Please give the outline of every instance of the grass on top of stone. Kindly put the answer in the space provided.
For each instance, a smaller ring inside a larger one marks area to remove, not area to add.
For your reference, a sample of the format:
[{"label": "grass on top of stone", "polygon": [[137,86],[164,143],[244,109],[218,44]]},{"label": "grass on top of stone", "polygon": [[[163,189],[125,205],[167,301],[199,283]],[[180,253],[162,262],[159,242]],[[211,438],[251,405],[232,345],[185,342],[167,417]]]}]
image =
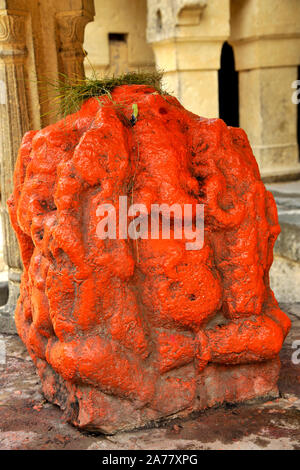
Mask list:
[{"label": "grass on top of stone", "polygon": [[153,72],[129,72],[116,76],[106,77],[100,78],[96,77],[81,79],[68,77],[62,74],[60,79],[56,81],[48,81],[48,83],[54,90],[54,99],[60,107],[61,114],[65,116],[71,113],[78,111],[84,101],[92,97],[108,96],[112,100],[111,93],[115,87],[123,85],[147,85],[153,87],[159,94],[165,94],[161,84],[163,72],[155,71]]}]

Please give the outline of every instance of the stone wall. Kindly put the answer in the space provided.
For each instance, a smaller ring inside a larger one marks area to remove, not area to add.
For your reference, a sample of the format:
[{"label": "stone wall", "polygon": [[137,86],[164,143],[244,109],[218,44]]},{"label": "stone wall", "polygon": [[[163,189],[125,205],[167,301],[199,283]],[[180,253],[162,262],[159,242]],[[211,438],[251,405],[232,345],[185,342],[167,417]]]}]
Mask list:
[{"label": "stone wall", "polygon": [[162,1],[156,0],[148,0],[148,20],[147,37],[153,48],[157,67],[164,70],[166,88],[175,94],[185,107],[195,113],[207,117],[218,117],[219,112],[218,105],[218,70],[220,66],[220,58],[222,46],[229,36],[230,0],[190,1],[166,0]]},{"label": "stone wall", "polygon": [[151,47],[146,41],[147,8],[147,4],[146,0],[94,0],[96,15],[94,21],[86,27],[84,46],[88,52],[88,56],[85,62],[85,69],[87,77],[92,75],[94,70],[98,75],[109,74],[119,74],[127,71],[141,69],[150,70],[154,68],[155,64],[153,52]]},{"label": "stone wall", "polygon": [[297,79],[298,67],[300,63],[300,2],[296,0],[277,1],[271,0],[236,0],[231,2],[231,26],[230,41],[234,48],[236,68],[239,72],[240,124],[246,131],[263,175],[280,178],[289,175],[299,176],[300,170],[298,155],[297,130],[297,107],[292,101],[292,83]]}]

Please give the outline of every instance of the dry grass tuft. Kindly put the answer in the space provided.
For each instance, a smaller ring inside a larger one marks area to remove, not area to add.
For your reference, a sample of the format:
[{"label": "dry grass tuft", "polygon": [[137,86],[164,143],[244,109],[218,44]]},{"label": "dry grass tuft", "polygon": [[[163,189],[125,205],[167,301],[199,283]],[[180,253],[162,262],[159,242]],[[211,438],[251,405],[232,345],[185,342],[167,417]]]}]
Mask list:
[{"label": "dry grass tuft", "polygon": [[108,96],[111,100],[111,92],[115,87],[123,85],[147,85],[153,87],[159,94],[166,94],[162,87],[162,72],[154,71],[156,72],[129,72],[116,76],[99,78],[95,77],[82,79],[75,78],[73,79],[61,74],[61,78],[56,81],[47,81],[47,85],[50,85],[54,91],[54,102],[59,105],[61,113],[64,117],[69,114],[78,111],[84,101],[92,97]]}]

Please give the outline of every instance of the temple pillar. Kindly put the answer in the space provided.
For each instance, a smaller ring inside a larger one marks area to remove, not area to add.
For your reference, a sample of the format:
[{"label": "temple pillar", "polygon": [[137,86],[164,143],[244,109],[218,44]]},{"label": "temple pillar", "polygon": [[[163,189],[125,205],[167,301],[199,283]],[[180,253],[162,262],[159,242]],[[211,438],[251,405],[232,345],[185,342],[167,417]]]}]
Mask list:
[{"label": "temple pillar", "polygon": [[4,260],[8,267],[8,278],[9,296],[7,304],[0,308],[0,332],[15,332],[14,311],[19,292],[20,277],[22,272],[22,264],[17,241],[9,220],[6,202],[12,191],[13,183],[13,173],[19,147],[24,133],[30,129],[37,129],[50,123],[58,118],[57,104],[51,100],[52,89],[47,82],[59,79],[59,73],[84,78],[83,62],[84,54],[82,46],[85,26],[93,17],[93,0],[63,0],[55,2],[41,2],[38,6],[35,0],[0,0],[0,154],[1,176],[1,210],[4,244]]},{"label": "temple pillar", "polygon": [[191,111],[197,114],[208,117],[217,117],[219,113],[218,92],[218,70],[220,66],[220,59],[222,46],[229,36],[229,0],[202,0],[198,1],[172,0],[166,0],[162,3],[158,0],[148,0],[148,19],[147,38],[153,47],[157,68],[164,70],[164,82],[167,90],[174,93],[184,106]]},{"label": "temple pillar", "polygon": [[19,286],[22,267],[17,240],[10,224],[6,203],[13,189],[13,171],[19,146],[24,133],[29,130],[29,115],[25,84],[25,63],[27,52],[25,40],[26,14],[16,11],[0,10],[0,81],[3,90],[1,98],[0,111],[0,118],[1,124],[0,128],[1,174],[1,213],[4,236],[4,259],[8,267],[9,295],[7,304],[0,308],[0,331],[13,332],[14,328],[13,314],[19,291]]},{"label": "temple pillar", "polygon": [[83,47],[85,25],[91,21],[93,17],[88,11],[82,10],[76,11],[68,11],[58,12],[56,15],[56,20],[58,35],[58,55],[59,73],[72,78],[73,77],[84,78],[84,68],[83,64],[85,53]]},{"label": "temple pillar", "polygon": [[[240,125],[247,133],[262,174],[265,180],[270,180],[295,177],[300,174],[300,168],[298,156],[297,129],[297,107],[292,101],[292,84],[297,78],[298,65],[300,61],[300,26],[297,20],[300,16],[300,4],[296,1],[277,2],[275,9],[272,0],[266,0],[262,2],[258,0],[237,0],[231,4],[231,37],[230,42],[234,49],[236,69],[239,73],[239,107]],[[270,22],[270,11],[273,15]]]}]

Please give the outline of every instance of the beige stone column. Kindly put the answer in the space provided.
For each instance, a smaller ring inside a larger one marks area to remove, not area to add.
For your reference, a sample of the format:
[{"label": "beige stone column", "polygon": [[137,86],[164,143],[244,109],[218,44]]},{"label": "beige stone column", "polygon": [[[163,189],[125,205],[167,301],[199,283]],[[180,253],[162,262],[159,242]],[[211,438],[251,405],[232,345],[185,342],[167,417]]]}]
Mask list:
[{"label": "beige stone column", "polygon": [[59,72],[69,77],[76,77],[80,78],[84,77],[84,68],[83,63],[85,55],[83,47],[85,25],[93,19],[92,15],[88,11],[82,10],[74,11],[64,11],[56,13],[56,17],[58,48],[58,58]]},{"label": "beige stone column", "polygon": [[31,129],[36,129],[58,118],[57,112],[51,100],[51,90],[46,80],[57,80],[60,72],[68,76],[84,77],[83,62],[84,54],[82,48],[85,24],[93,19],[93,0],[54,0],[38,3],[34,0],[0,0],[0,148],[1,182],[1,211],[4,241],[4,258],[9,270],[9,296],[8,303],[0,309],[0,332],[15,332],[14,319],[14,312],[17,298],[19,294],[19,286],[22,267],[17,241],[9,221],[6,202],[12,191],[13,185],[13,172],[21,140],[25,132]]},{"label": "beige stone column", "polygon": [[239,103],[240,126],[244,128],[247,133],[262,174],[265,180],[295,177],[300,174],[300,168],[298,156],[297,129],[297,107],[292,101],[292,84],[297,78],[297,67],[300,62],[300,3],[296,0],[287,0],[283,2],[276,2],[276,9],[273,0],[237,0],[232,2],[231,17],[231,38],[230,42],[234,48],[236,68],[239,72]]},{"label": "beige stone column", "polygon": [[0,309],[0,330],[10,332],[14,330],[13,314],[18,293],[18,289],[22,267],[16,237],[11,228],[7,209],[6,202],[13,189],[13,171],[19,146],[23,135],[29,128],[29,116],[25,84],[25,61],[27,52],[25,42],[25,30],[26,16],[24,12],[0,10],[0,81],[3,91],[1,95],[0,112],[0,130],[1,174],[1,212],[4,235],[4,259],[9,268],[9,296],[8,303]]},{"label": "beige stone column", "polygon": [[164,82],[167,90],[175,95],[187,109],[197,114],[208,117],[218,117],[219,113],[218,92],[218,70],[220,66],[220,59],[222,46],[229,36],[229,0],[195,0],[191,1],[179,0],[148,0],[148,19],[147,38],[153,47],[157,68],[164,71]]}]

